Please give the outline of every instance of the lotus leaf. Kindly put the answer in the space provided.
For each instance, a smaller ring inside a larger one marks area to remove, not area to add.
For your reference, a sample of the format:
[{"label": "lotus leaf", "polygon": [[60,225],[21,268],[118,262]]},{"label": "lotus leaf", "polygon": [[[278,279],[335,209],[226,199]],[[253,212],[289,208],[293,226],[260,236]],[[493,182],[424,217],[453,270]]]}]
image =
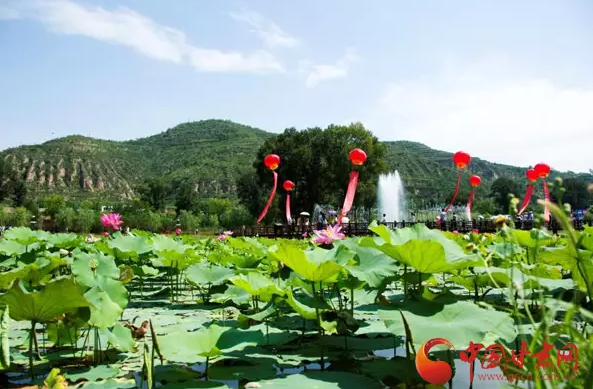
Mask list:
[{"label": "lotus leaf", "polygon": [[347,246],[356,253],[355,263],[350,263],[344,266],[346,270],[355,277],[365,282],[370,286],[375,288],[380,286],[386,278],[392,277],[398,273],[399,267],[394,260],[383,252],[373,247],[364,247],[356,245]]},{"label": "lotus leaf", "polygon": [[552,243],[552,237],[544,231],[537,229],[533,229],[529,231],[519,230],[512,230],[512,235],[520,246],[532,249],[539,247],[543,247]]},{"label": "lotus leaf", "polygon": [[219,285],[224,283],[235,274],[233,270],[223,267],[211,264],[204,263],[200,263],[188,267],[186,271],[186,278],[193,283],[197,285]]},{"label": "lotus leaf", "polygon": [[328,372],[307,372],[280,377],[269,380],[258,381],[262,388],[285,389],[303,388],[314,389],[335,389],[354,388],[379,389],[384,387],[379,381],[360,375],[351,373],[327,371]]},{"label": "lotus leaf", "polygon": [[80,284],[88,288],[92,288],[94,286],[104,278],[118,279],[120,274],[120,269],[117,267],[113,258],[99,253],[89,254],[84,253],[77,256],[72,263],[72,272]]},{"label": "lotus leaf", "polygon": [[[467,347],[471,340],[475,343],[486,343],[486,339],[500,338],[509,342],[515,339],[515,330],[513,320],[507,313],[480,307],[473,302],[438,299],[434,301],[419,300],[415,301],[408,301],[398,305],[411,329],[414,343],[419,346],[428,340],[437,337],[441,337],[447,339],[458,349]],[[399,310],[379,310],[379,316],[384,322],[389,331],[396,335],[402,336],[406,333]]]},{"label": "lotus leaf", "polygon": [[6,239],[2,239],[0,242],[0,253],[4,254],[8,256],[17,256],[22,254],[27,251],[27,247],[24,245],[16,241]]},{"label": "lotus leaf", "polygon": [[139,236],[124,236],[119,234],[113,239],[108,241],[108,247],[112,249],[116,249],[125,254],[132,257],[137,257],[138,255],[146,253],[151,251],[153,247],[149,244],[149,240],[145,237]]},{"label": "lotus leaf", "polygon": [[246,274],[242,274],[229,279],[233,284],[254,296],[259,296],[263,301],[268,301],[275,295],[283,296],[286,292],[279,287],[276,283],[261,273],[255,271],[251,271]]},{"label": "lotus leaf", "polygon": [[112,346],[120,351],[124,352],[128,352],[133,350],[135,346],[135,342],[132,336],[132,331],[119,322],[118,321],[111,330],[107,330],[107,337],[108,341]]},{"label": "lotus leaf", "polygon": [[208,327],[203,327],[194,332],[187,332],[177,329],[172,331],[160,339],[161,346],[161,350],[165,359],[172,361],[189,363],[199,361],[205,358],[214,358],[223,354],[223,349],[227,352],[241,350],[249,346],[254,346],[264,341],[262,331],[245,331],[232,329],[228,327],[221,327],[213,324]]},{"label": "lotus leaf", "polygon": [[125,379],[119,379],[117,380],[110,380],[95,382],[89,382],[82,386],[83,389],[128,389],[137,388],[135,380]]},{"label": "lotus leaf", "polygon": [[87,371],[74,373],[68,373],[64,374],[65,378],[69,381],[73,383],[83,380],[92,382],[95,381],[104,380],[115,377],[117,376],[120,370],[117,366],[110,366],[104,365],[88,369]]},{"label": "lotus leaf", "polygon": [[4,239],[15,241],[25,246],[29,246],[37,242],[43,242],[48,240],[50,236],[48,232],[40,230],[32,230],[28,228],[22,227],[18,227],[14,228],[11,228],[4,233]]},{"label": "lotus leaf", "polygon": [[72,279],[64,278],[49,283],[40,291],[28,292],[20,282],[15,282],[8,292],[0,297],[0,302],[8,305],[10,309],[9,313],[11,318],[16,321],[27,321],[41,323],[47,322],[62,314],[75,310],[76,308],[89,306],[88,302],[83,295],[79,285],[75,284]]},{"label": "lotus leaf", "polygon": [[306,252],[295,246],[281,243],[269,251],[278,259],[289,267],[301,277],[306,280],[312,282],[322,282],[327,281],[338,274],[342,268],[338,263],[333,261],[331,257],[336,253],[318,248],[315,250],[310,250]]}]

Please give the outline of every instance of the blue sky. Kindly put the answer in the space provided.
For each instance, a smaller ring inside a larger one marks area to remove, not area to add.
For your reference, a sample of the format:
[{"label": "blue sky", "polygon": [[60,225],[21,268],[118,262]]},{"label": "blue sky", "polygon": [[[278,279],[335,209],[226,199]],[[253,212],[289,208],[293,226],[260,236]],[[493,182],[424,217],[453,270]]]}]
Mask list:
[{"label": "blue sky", "polygon": [[375,0],[366,2],[348,0],[304,1],[87,0],[0,0],[0,149],[45,141],[54,137],[79,134],[119,141],[155,134],[181,122],[211,118],[229,119],[278,133],[287,127],[323,126],[361,121],[382,140],[414,140],[445,151],[465,150],[473,155],[498,162],[528,166],[543,160],[556,169],[582,171],[593,168],[593,160],[587,157],[593,140],[593,4],[590,0],[416,1]]}]

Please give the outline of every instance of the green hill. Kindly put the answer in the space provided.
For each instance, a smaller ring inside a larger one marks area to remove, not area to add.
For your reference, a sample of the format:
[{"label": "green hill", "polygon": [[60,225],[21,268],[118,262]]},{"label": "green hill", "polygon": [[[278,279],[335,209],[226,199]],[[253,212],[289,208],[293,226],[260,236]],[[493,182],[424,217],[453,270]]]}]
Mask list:
[{"label": "green hill", "polygon": [[[151,177],[163,177],[171,180],[191,178],[201,196],[225,196],[234,194],[236,179],[247,169],[251,169],[257,150],[266,139],[275,135],[259,129],[224,120],[205,120],[180,124],[154,136],[123,142],[108,141],[78,136],[71,136],[57,139],[38,145],[17,147],[0,152],[0,158],[4,158],[14,164],[33,193],[39,196],[49,193],[60,193],[72,198],[99,197],[121,197],[130,198],[134,193],[134,188],[145,179]],[[452,153],[432,149],[420,143],[404,141],[386,142],[388,164],[394,170],[398,170],[411,197],[428,201],[446,201],[455,186],[456,173],[452,163]],[[486,194],[492,181],[501,176],[523,179],[525,168],[493,163],[474,157],[471,164],[471,172],[480,175],[484,181],[479,191]],[[592,180],[593,176],[589,174],[578,174],[586,180]],[[562,173],[563,178],[575,173]]]}]

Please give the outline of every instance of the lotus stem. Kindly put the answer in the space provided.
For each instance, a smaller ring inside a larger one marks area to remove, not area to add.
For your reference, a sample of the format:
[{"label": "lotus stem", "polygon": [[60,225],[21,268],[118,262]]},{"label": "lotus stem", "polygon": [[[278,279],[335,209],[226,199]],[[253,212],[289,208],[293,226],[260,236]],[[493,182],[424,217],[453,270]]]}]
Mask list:
[{"label": "lotus stem", "polygon": [[354,288],[350,288],[350,308],[352,317],[354,318]]},{"label": "lotus stem", "polygon": [[406,278],[407,270],[407,265],[404,265],[403,285],[404,289],[404,299],[408,298],[407,297],[407,282]]},{"label": "lotus stem", "polygon": [[29,369],[30,375],[32,382],[34,379],[34,371],[33,352],[34,341],[35,335],[35,328],[36,324],[35,321],[32,321],[31,324],[29,344]]}]

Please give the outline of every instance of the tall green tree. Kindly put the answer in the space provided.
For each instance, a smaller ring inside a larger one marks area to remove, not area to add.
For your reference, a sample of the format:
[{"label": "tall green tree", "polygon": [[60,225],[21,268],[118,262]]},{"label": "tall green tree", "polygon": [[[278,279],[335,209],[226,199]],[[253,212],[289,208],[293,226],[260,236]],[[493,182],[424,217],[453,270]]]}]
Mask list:
[{"label": "tall green tree", "polygon": [[508,212],[510,200],[509,199],[509,194],[512,194],[517,197],[521,197],[522,193],[520,186],[516,181],[510,178],[504,177],[499,177],[492,183],[491,188],[491,196],[493,199],[496,207],[496,211],[505,214]]},{"label": "tall green tree", "polygon": [[[294,214],[301,211],[313,212],[315,204],[333,204],[336,208],[341,206],[345,195],[350,172],[353,168],[348,156],[351,150],[358,147],[366,152],[368,159],[360,170],[357,194],[355,198],[354,206],[372,207],[375,203],[377,181],[380,174],[387,172],[388,168],[385,162],[386,147],[359,122],[344,126],[332,125],[325,129],[317,128],[310,128],[300,131],[290,128],[283,133],[266,141],[259,150],[254,165],[256,172],[254,180],[266,198],[272,186],[272,176],[262,162],[267,154],[274,153],[280,155],[281,163],[277,171],[279,175],[279,197],[283,200],[278,202],[279,207],[283,207],[285,194],[281,184],[286,180],[291,180],[296,184],[291,196]],[[251,212],[264,206],[264,202],[260,202],[259,207],[254,205],[254,198],[261,199],[253,185],[249,185],[246,176],[239,183],[239,193],[241,200]]]},{"label": "tall green tree", "polygon": [[27,197],[27,189],[24,182],[12,165],[3,159],[0,159],[0,202],[8,201],[19,207],[24,205]]},{"label": "tall green tree", "polygon": [[55,194],[45,197],[43,200],[43,206],[45,209],[44,213],[49,216],[53,218],[55,217],[57,213],[61,211],[65,206],[65,199],[59,195]]},{"label": "tall green tree", "polygon": [[[589,206],[592,205],[593,197],[588,191],[587,182],[577,177],[564,178],[562,182],[562,187],[564,190],[562,194],[562,202],[570,204],[572,209],[585,209]],[[552,201],[557,201],[555,190],[550,189]]]},{"label": "tall green tree", "polygon": [[195,186],[192,182],[188,181],[174,183],[175,203],[178,215],[182,210],[189,211],[193,211],[196,205],[197,195],[195,190]]},{"label": "tall green tree", "polygon": [[157,178],[153,178],[145,181],[145,183],[138,188],[138,192],[140,199],[153,209],[158,211],[164,209],[166,205],[168,198],[170,194],[170,186],[163,179]]}]

